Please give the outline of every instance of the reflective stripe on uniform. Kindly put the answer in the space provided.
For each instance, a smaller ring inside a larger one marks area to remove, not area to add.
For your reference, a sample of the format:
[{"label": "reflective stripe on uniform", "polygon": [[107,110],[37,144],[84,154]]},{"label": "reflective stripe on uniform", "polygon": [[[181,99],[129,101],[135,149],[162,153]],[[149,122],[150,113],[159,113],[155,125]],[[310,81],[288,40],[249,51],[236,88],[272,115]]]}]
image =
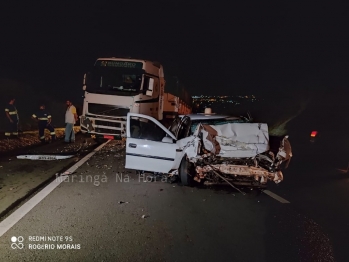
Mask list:
[{"label": "reflective stripe on uniform", "polygon": [[45,136],[41,136],[40,139],[40,140],[45,139]]},{"label": "reflective stripe on uniform", "polygon": [[5,111],[8,112],[9,112],[9,109],[6,108]]},{"label": "reflective stripe on uniform", "polygon": [[50,135],[55,135],[55,132],[51,132]]},{"label": "reflective stripe on uniform", "polygon": [[31,116],[35,118],[38,117],[34,114]]},{"label": "reflective stripe on uniform", "polygon": [[13,135],[18,135],[18,132],[12,132]]},{"label": "reflective stripe on uniform", "polygon": [[48,118],[38,118],[38,120],[48,120]]},{"label": "reflective stripe on uniform", "polygon": [[51,115],[48,115],[47,118],[51,118]]},{"label": "reflective stripe on uniform", "polygon": [[12,115],[16,115],[17,113],[17,111],[10,111],[9,114]]},{"label": "reflective stripe on uniform", "polygon": [[5,136],[10,136],[11,134],[12,133],[6,132],[5,131]]}]

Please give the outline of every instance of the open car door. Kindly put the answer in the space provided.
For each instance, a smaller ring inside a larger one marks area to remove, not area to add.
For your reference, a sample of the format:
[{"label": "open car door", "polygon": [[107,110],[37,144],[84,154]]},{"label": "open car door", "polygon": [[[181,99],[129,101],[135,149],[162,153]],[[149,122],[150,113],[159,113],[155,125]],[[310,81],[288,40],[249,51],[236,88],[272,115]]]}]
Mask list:
[{"label": "open car door", "polygon": [[176,143],[176,137],[158,121],[150,116],[134,113],[128,113],[127,118],[127,128],[126,151],[126,163],[125,167],[129,169],[141,170],[155,172],[168,173],[174,166],[176,155],[176,151],[179,147]]}]

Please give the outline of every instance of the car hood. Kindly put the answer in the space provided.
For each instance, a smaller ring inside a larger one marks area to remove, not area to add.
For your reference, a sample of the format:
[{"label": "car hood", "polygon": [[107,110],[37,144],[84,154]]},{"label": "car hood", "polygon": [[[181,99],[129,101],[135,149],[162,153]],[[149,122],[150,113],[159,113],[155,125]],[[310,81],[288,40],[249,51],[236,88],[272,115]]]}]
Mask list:
[{"label": "car hood", "polygon": [[223,157],[232,157],[237,158],[244,157],[254,157],[259,154],[269,150],[269,140],[268,125],[263,123],[226,123],[228,124],[214,125],[204,125],[200,124],[197,128],[194,133],[200,136],[205,149],[211,153]]}]

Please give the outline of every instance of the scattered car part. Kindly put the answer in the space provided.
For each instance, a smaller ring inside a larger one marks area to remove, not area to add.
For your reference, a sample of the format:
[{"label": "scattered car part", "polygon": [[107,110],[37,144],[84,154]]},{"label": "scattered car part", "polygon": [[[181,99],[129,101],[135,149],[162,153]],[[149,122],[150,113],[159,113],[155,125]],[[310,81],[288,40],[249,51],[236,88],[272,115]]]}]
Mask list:
[{"label": "scattered car part", "polygon": [[16,157],[18,158],[16,159],[20,159],[37,160],[57,160],[68,159],[73,157],[73,155],[64,156],[60,155],[20,155]]}]

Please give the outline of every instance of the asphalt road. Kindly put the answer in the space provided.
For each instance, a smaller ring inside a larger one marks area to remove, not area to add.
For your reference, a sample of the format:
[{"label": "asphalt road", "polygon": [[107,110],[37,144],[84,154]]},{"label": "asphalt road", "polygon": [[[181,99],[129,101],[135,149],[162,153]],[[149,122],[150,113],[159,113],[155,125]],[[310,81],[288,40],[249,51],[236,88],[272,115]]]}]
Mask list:
[{"label": "asphalt road", "polygon": [[301,214],[313,220],[318,226],[322,228],[322,232],[329,237],[336,261],[349,261],[349,251],[346,243],[349,243],[349,179],[348,162],[349,158],[347,152],[339,151],[340,147],[333,147],[332,150],[327,150],[315,144],[310,147],[294,147],[294,158],[287,172],[285,181],[278,185],[270,185],[269,189],[275,193],[285,198],[291,202],[292,209]]},{"label": "asphalt road", "polygon": [[[59,173],[76,162],[85,154],[95,147],[96,143],[91,139],[87,139],[81,135],[78,135],[76,143],[66,144],[61,140],[55,142],[51,144],[41,145],[18,149],[14,151],[3,154],[2,152],[0,159],[0,216],[17,204],[20,199],[25,198],[30,195],[32,191],[36,191],[42,184],[57,173]],[[17,155],[69,155],[74,156],[65,160],[43,161],[35,161],[24,159],[17,159]]]},{"label": "asphalt road", "polygon": [[[122,147],[111,142],[94,155],[41,201],[0,238],[0,261],[348,261],[347,247],[345,243],[349,243],[348,234],[348,193],[349,179],[348,174],[339,173],[335,168],[324,161],[318,161],[319,156],[299,146],[294,147],[294,157],[289,168],[284,171],[285,181],[278,185],[270,184],[269,190],[288,200],[290,204],[284,204],[264,193],[248,190],[245,196],[229,188],[189,188],[163,181],[149,182],[148,175],[141,177],[132,171],[124,169],[124,155]],[[11,249],[11,240],[13,236],[24,238],[24,249]],[[53,244],[54,249],[33,249],[35,244]],[[50,241],[48,237],[63,237],[63,241]],[[56,244],[73,244],[71,249]],[[38,241],[34,241],[31,237],[47,237]]]}]

